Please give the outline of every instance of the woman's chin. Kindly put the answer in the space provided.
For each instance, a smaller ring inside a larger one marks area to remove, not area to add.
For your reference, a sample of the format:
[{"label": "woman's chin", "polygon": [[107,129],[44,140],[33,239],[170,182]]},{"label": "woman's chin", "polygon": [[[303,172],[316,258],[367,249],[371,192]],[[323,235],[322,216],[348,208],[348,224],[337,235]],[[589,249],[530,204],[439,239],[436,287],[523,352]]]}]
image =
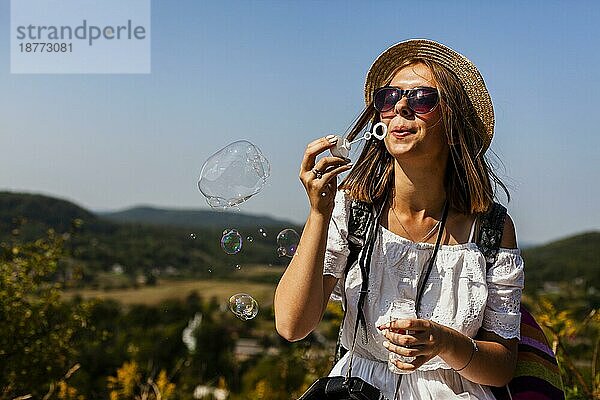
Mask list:
[{"label": "woman's chin", "polygon": [[409,154],[413,152],[415,146],[414,142],[407,142],[405,143],[388,143],[386,147],[389,153],[395,158],[402,158]]}]

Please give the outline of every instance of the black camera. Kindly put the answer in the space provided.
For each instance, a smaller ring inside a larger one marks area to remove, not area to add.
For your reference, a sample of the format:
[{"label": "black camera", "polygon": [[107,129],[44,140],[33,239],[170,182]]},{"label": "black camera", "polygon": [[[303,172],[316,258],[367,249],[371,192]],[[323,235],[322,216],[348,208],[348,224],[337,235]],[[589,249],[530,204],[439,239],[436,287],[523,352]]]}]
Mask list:
[{"label": "black camera", "polygon": [[383,397],[378,389],[358,377],[352,377],[348,378],[339,376],[329,377],[321,378],[314,382],[309,388],[298,400],[383,400]]}]

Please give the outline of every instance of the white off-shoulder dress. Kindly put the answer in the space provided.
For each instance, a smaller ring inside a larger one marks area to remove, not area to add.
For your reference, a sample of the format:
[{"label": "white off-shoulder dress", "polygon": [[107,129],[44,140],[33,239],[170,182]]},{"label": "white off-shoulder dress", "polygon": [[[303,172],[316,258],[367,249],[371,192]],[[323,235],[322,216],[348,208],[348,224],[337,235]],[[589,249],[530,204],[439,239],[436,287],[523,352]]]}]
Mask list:
[{"label": "white off-shoulder dress", "polygon": [[[379,388],[387,399],[417,400],[462,399],[494,399],[490,387],[471,382],[452,369],[437,355],[412,373],[403,375],[397,395],[395,394],[398,376],[388,369],[387,362],[389,351],[382,345],[384,338],[376,327],[389,321],[390,304],[397,298],[415,299],[417,281],[433,251],[434,245],[427,243],[415,243],[378,225],[371,263],[368,297],[364,308],[368,339],[365,345],[364,330],[359,328],[352,363],[352,376],[357,376]],[[454,329],[473,338],[481,328],[507,338],[520,338],[520,301],[524,281],[522,260],[519,249],[500,249],[495,264],[487,271],[484,257],[472,239],[473,231],[468,243],[453,245],[441,245],[424,291],[418,317],[431,320]],[[345,290],[348,307],[343,329],[342,344],[350,349],[357,313],[357,303],[362,280],[359,266],[355,265],[342,280],[348,255],[348,218],[351,201],[343,191],[337,191],[332,219],[329,228],[324,273],[340,279],[332,297],[339,299],[341,288]],[[329,376],[344,376],[348,370],[349,352],[332,369]]]}]

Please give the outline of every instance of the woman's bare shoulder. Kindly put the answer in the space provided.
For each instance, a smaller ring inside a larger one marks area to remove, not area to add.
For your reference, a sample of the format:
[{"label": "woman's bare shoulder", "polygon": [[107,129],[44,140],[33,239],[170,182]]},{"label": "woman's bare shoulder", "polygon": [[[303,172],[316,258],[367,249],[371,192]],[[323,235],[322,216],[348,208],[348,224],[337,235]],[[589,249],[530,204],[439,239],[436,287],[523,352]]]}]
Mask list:
[{"label": "woman's bare shoulder", "polygon": [[517,244],[516,233],[514,223],[511,217],[507,213],[506,217],[504,227],[501,244],[501,248],[517,248]]}]

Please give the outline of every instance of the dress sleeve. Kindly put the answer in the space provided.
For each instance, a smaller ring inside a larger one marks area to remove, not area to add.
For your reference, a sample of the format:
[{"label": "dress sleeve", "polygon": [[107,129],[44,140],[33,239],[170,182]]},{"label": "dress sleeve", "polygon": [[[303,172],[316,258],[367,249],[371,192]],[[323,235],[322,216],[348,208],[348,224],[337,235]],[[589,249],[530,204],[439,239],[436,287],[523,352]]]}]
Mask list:
[{"label": "dress sleeve", "polygon": [[346,194],[342,191],[338,191],[336,195],[334,208],[330,222],[328,232],[327,245],[325,253],[323,275],[331,275],[339,279],[332,292],[331,299],[335,301],[341,301],[345,283],[343,277],[348,257],[350,252],[348,244],[348,218],[351,202]]},{"label": "dress sleeve", "polygon": [[488,270],[486,279],[488,288],[488,296],[484,314],[482,328],[489,331],[493,332],[506,339],[516,338],[520,338],[520,321],[521,317],[520,310],[521,297],[524,284],[523,260],[519,249],[509,249],[501,248],[498,253],[495,264]]},{"label": "dress sleeve", "polygon": [[342,191],[337,191],[335,199],[335,203],[328,230],[327,245],[325,253],[323,274],[332,275],[339,279],[343,275],[349,253],[348,240],[348,218],[350,205],[350,201],[347,195]]}]

